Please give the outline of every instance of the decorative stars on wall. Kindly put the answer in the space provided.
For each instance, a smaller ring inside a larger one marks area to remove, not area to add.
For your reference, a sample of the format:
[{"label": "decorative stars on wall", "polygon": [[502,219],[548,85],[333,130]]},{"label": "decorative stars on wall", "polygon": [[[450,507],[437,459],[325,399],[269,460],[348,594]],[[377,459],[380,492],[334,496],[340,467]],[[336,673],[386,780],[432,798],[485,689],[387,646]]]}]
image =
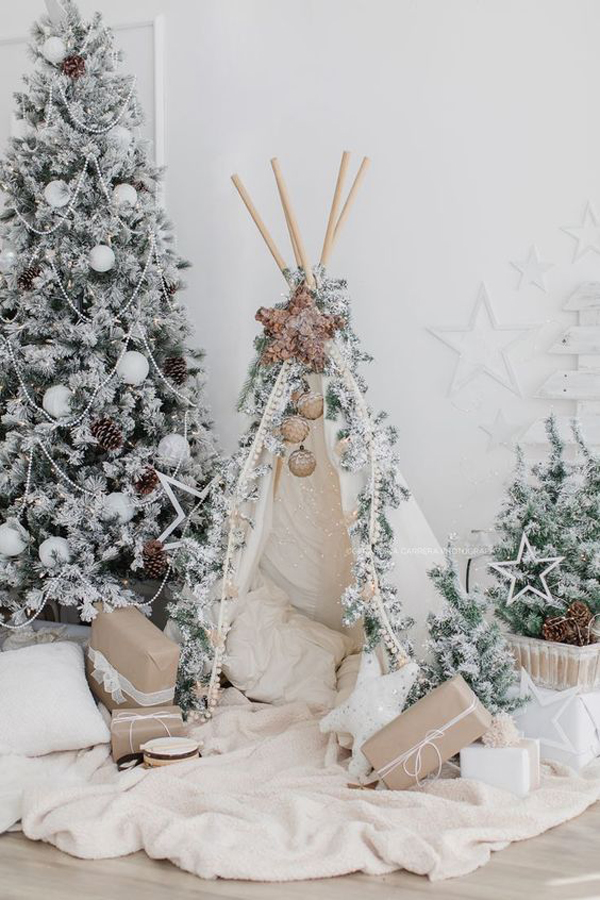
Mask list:
[{"label": "decorative stars on wall", "polygon": [[[563,556],[543,558],[538,558],[525,532],[523,532],[516,560],[490,563],[490,567],[498,572],[510,582],[509,594],[507,600],[507,606],[509,606],[528,593],[535,594],[554,606],[562,606],[562,604],[553,597],[546,582],[546,576],[564,560]],[[526,582],[524,586],[515,594],[516,581]]]},{"label": "decorative stars on wall", "polygon": [[526,259],[522,261],[512,261],[511,264],[520,274],[518,288],[520,289],[529,285],[536,286],[547,294],[547,289],[545,281],[545,274],[549,269],[553,267],[552,263],[542,261],[539,257],[539,253],[535,244],[532,244]]},{"label": "decorative stars on wall", "polygon": [[520,430],[519,426],[507,421],[503,411],[499,409],[493,422],[488,425],[481,425],[478,427],[489,436],[488,451],[501,447],[505,447],[510,448],[513,442]]},{"label": "decorative stars on wall", "polygon": [[577,261],[590,251],[600,255],[600,225],[595,211],[590,201],[588,201],[585,207],[583,218],[580,225],[567,226],[560,229],[576,241],[576,245],[573,258],[573,262]]}]

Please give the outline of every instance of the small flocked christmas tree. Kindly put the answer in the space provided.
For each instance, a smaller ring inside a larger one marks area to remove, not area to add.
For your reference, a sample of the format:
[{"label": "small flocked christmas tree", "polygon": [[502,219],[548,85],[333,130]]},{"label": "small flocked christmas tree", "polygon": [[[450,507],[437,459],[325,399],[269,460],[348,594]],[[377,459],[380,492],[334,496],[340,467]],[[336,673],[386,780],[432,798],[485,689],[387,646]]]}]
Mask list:
[{"label": "small flocked christmas tree", "polygon": [[493,714],[512,711],[523,703],[518,696],[518,677],[513,656],[497,623],[489,619],[491,602],[477,585],[468,593],[463,586],[455,563],[449,550],[446,565],[436,565],[429,574],[445,602],[440,611],[429,616],[429,639],[428,646],[433,658],[431,663],[424,665],[419,692],[421,696],[444,681],[456,675],[462,676],[486,708]]},{"label": "small flocked christmas tree", "polygon": [[0,292],[1,337],[0,430],[0,604],[13,627],[38,614],[48,601],[77,607],[84,619],[94,616],[93,602],[102,601],[107,608],[144,603],[131,589],[130,578],[193,578],[196,538],[202,528],[201,511],[191,512],[196,499],[181,497],[188,514],[184,539],[177,552],[169,553],[157,539],[176,514],[157,477],[158,468],[194,487],[209,478],[214,453],[203,392],[202,354],[185,349],[191,326],[178,295],[184,263],[173,249],[171,227],[156,199],[158,174],[138,129],[143,119],[135,95],[135,79],[122,71],[112,34],[98,16],[85,23],[71,0],[62,0],[33,28],[31,50],[36,68],[25,78],[26,90],[16,96],[21,136],[11,140],[0,170],[5,207],[1,217]]}]

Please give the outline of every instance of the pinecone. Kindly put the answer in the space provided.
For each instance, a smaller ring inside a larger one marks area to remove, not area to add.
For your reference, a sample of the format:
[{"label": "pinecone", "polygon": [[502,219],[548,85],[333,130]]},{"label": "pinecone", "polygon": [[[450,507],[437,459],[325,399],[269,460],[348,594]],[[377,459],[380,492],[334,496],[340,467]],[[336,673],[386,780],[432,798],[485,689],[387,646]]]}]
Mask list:
[{"label": "pinecone", "polygon": [[133,182],[133,186],[138,193],[147,191],[148,190],[144,182],[140,180],[137,180]]},{"label": "pinecone", "polygon": [[181,357],[170,357],[165,359],[163,366],[164,375],[173,381],[176,385],[181,385],[187,380],[187,364],[185,358]]},{"label": "pinecone", "polygon": [[155,579],[161,578],[167,570],[168,566],[168,559],[163,543],[153,538],[147,541],[143,547],[143,554],[144,571],[148,578]]},{"label": "pinecone", "polygon": [[173,296],[179,289],[180,285],[176,282],[172,283],[169,283],[163,279],[163,283],[164,289],[169,296]]},{"label": "pinecone", "polygon": [[138,479],[134,481],[134,487],[139,494],[143,496],[149,495],[155,489],[159,482],[159,479],[156,470],[151,466],[144,469]]},{"label": "pinecone", "polygon": [[34,279],[38,277],[41,273],[41,269],[39,266],[31,265],[24,269],[22,273],[18,276],[17,283],[19,288],[24,291],[32,291]]},{"label": "pinecone", "polygon": [[119,449],[122,446],[123,438],[121,430],[114,420],[110,418],[102,418],[93,422],[90,429],[93,436],[103,450],[110,451]]},{"label": "pinecone", "polygon": [[577,628],[572,620],[564,616],[554,616],[546,619],[542,627],[542,638],[548,641],[569,644],[573,644],[577,642]]},{"label": "pinecone", "polygon": [[63,74],[73,79],[79,79],[85,72],[85,59],[80,55],[74,54],[67,57],[62,61],[61,69]]},{"label": "pinecone", "polygon": [[593,615],[588,605],[583,601],[577,601],[572,602],[567,611],[567,616],[574,620],[578,627],[586,631],[593,617]]}]

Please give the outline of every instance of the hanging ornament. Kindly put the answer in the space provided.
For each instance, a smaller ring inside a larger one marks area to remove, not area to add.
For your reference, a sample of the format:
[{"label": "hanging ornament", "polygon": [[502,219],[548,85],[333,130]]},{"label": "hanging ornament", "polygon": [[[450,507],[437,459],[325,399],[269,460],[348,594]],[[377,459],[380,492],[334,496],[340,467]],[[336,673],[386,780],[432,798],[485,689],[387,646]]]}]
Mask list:
[{"label": "hanging ornament", "polygon": [[324,405],[324,400],[322,394],[314,391],[308,391],[300,396],[297,402],[297,408],[300,415],[307,419],[314,420],[318,419],[323,415]]},{"label": "hanging ornament", "polygon": [[99,419],[92,423],[90,430],[92,435],[96,440],[101,449],[108,451],[113,451],[118,449],[122,446],[123,438],[121,430],[113,419],[107,417]]},{"label": "hanging ornament", "polygon": [[34,281],[41,273],[40,266],[32,265],[24,269],[18,277],[17,282],[19,289],[26,292],[31,291],[34,285]]},{"label": "hanging ornament", "polygon": [[42,53],[48,62],[54,64],[58,64],[62,62],[66,55],[66,47],[62,39],[56,36],[50,36],[44,43],[42,47]]},{"label": "hanging ornament", "polygon": [[54,180],[48,183],[44,190],[44,196],[49,205],[55,208],[61,208],[67,205],[70,200],[70,192],[68,184],[63,180]]},{"label": "hanging ornament", "polygon": [[115,255],[111,247],[105,244],[98,244],[89,251],[88,258],[90,267],[96,271],[102,273],[106,272],[113,268],[115,261]]},{"label": "hanging ornament", "polygon": [[104,499],[104,512],[105,518],[116,518],[120,524],[125,524],[130,521],[134,517],[135,511],[132,502],[127,494],[120,492],[114,492],[107,495]]},{"label": "hanging ornament", "polygon": [[54,566],[57,562],[68,563],[71,559],[71,554],[68,542],[66,539],[56,536],[51,536],[45,540],[39,545],[38,552],[39,558],[43,565],[49,567]]},{"label": "hanging ornament", "polygon": [[182,435],[175,433],[171,433],[162,438],[158,446],[158,455],[162,462],[168,465],[176,466],[185,461],[190,457],[190,447],[186,438]]},{"label": "hanging ornament", "polygon": [[289,457],[288,466],[293,475],[297,477],[305,477],[309,476],[315,471],[316,465],[316,459],[314,455],[310,450],[306,450],[302,444],[299,449],[295,450]]},{"label": "hanging ornament", "polygon": [[166,573],[168,566],[168,558],[163,545],[159,540],[149,540],[143,546],[142,555],[145,573],[148,578],[155,579],[161,578]]},{"label": "hanging ornament", "polygon": [[281,434],[285,442],[294,444],[299,443],[306,439],[310,431],[310,427],[305,419],[298,415],[288,416],[283,420],[281,427]]},{"label": "hanging ornament", "polygon": [[47,389],[44,394],[42,401],[42,405],[45,411],[54,418],[57,419],[68,417],[71,412],[71,403],[73,395],[70,389],[63,385],[58,384]]},{"label": "hanging ornament", "polygon": [[67,57],[62,61],[61,70],[63,74],[75,80],[84,75],[86,66],[84,58],[78,54],[74,54]]},{"label": "hanging ornament", "polygon": [[174,382],[176,384],[181,385],[187,380],[187,364],[185,358],[181,357],[170,357],[165,359],[163,366],[164,375]]},{"label": "hanging ornament", "polygon": [[121,125],[117,124],[107,133],[107,140],[110,145],[121,150],[126,150],[130,146],[132,139],[132,134],[128,129]]},{"label": "hanging ornament", "polygon": [[131,385],[139,385],[144,381],[149,372],[149,363],[146,357],[141,353],[137,351],[127,351],[121,357],[117,365],[117,373],[124,382]]},{"label": "hanging ornament", "polygon": [[119,206],[135,206],[138,197],[136,189],[133,185],[126,183],[122,183],[115,186],[112,196],[115,203]]},{"label": "hanging ornament", "polygon": [[0,524],[0,555],[6,557],[13,557],[17,556],[23,552],[29,542],[29,534],[15,521]]},{"label": "hanging ornament", "polygon": [[335,447],[335,451],[337,455],[341,458],[349,450],[350,446],[350,440],[347,436],[337,441]]},{"label": "hanging ornament", "polygon": [[6,273],[13,269],[17,261],[17,252],[11,245],[5,244],[0,252],[0,272]]},{"label": "hanging ornament", "polygon": [[155,490],[159,482],[159,477],[154,467],[149,466],[144,469],[139,477],[133,482],[135,490],[142,496],[147,496]]}]

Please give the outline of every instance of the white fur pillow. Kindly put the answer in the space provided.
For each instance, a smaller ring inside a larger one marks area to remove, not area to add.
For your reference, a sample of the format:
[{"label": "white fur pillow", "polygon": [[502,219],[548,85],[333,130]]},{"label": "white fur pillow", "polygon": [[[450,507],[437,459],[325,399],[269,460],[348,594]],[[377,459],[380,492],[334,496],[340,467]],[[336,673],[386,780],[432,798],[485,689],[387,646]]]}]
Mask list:
[{"label": "white fur pillow", "polygon": [[81,749],[110,741],[110,733],[96,705],[86,681],[82,646],[67,641],[41,644],[0,653],[0,755],[15,754],[29,756],[39,756],[56,751]]},{"label": "white fur pillow", "polygon": [[336,700],[336,670],[341,661],[353,646],[353,642],[346,636],[301,614],[292,607],[284,591],[266,579],[262,586],[248,593],[240,602],[227,639],[227,656],[222,670],[230,682],[251,699],[275,704],[299,700],[326,708],[334,707]]}]

